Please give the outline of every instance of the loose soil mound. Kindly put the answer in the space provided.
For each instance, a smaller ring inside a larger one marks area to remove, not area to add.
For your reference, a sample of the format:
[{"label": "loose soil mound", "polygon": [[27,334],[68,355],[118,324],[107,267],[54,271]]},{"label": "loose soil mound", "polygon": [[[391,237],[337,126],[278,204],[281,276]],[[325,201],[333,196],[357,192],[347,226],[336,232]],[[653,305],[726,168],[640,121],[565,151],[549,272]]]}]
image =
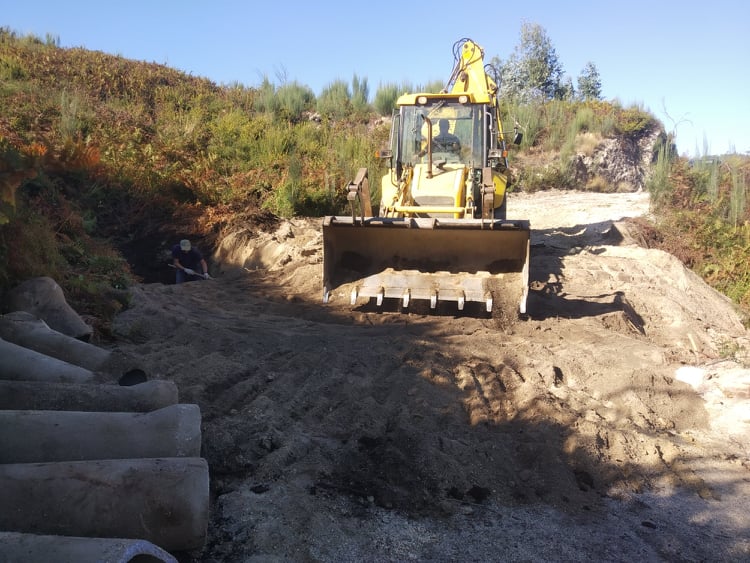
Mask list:
[{"label": "loose soil mound", "polygon": [[[274,232],[239,231],[224,239],[212,260],[216,280],[179,285],[146,284],[134,289],[131,307],[114,321],[119,348],[140,355],[153,375],[176,381],[183,401],[199,404],[203,415],[203,454],[211,465],[213,498],[210,540],[202,554],[184,554],[185,561],[249,561],[734,560],[750,557],[750,520],[746,508],[750,493],[750,373],[741,363],[750,341],[732,305],[666,253],[637,247],[625,218],[649,212],[645,194],[548,193],[514,196],[508,217],[530,219],[533,229],[529,318],[511,324],[444,311],[434,314],[401,314],[349,308],[344,298],[322,305],[320,219],[283,222]],[[731,407],[733,419],[719,415]]]}]

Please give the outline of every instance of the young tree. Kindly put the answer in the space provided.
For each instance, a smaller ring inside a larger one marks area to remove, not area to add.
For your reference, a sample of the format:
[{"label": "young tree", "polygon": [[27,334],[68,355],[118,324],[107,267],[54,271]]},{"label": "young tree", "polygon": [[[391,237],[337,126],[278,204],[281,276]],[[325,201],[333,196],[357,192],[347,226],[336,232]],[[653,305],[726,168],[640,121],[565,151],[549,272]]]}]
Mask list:
[{"label": "young tree", "polygon": [[521,38],[507,62],[502,65],[502,74],[501,95],[523,102],[528,102],[534,100],[549,100],[557,98],[567,90],[562,84],[563,74],[563,69],[556,52],[544,28],[537,24],[523,23],[520,34]]},{"label": "young tree", "polygon": [[578,89],[578,96],[583,100],[600,100],[602,96],[601,93],[601,82],[599,72],[595,64],[589,61],[581,72],[577,79]]}]

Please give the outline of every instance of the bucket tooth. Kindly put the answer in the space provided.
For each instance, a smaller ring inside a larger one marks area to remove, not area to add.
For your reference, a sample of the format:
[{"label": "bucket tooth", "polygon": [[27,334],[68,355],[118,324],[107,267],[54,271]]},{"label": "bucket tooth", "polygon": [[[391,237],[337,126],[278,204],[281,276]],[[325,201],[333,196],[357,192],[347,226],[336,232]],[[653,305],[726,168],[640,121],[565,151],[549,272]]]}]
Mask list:
[{"label": "bucket tooth", "polygon": [[402,304],[403,308],[408,308],[410,300],[411,293],[409,289],[406,289],[403,294],[402,297]]},{"label": "bucket tooth", "polygon": [[356,303],[358,295],[358,291],[356,287],[351,290],[350,299],[350,305],[352,306],[356,305]]},{"label": "bucket tooth", "polygon": [[493,297],[491,293],[486,293],[485,296],[486,312],[491,313],[493,308]]},{"label": "bucket tooth", "polygon": [[328,304],[330,300],[330,290],[326,287],[324,288],[323,297],[323,302],[324,304]]},{"label": "bucket tooth", "polygon": [[380,287],[377,292],[376,299],[377,305],[378,307],[382,306],[383,302],[384,296],[385,291],[383,287]]},{"label": "bucket tooth", "polygon": [[438,298],[437,291],[432,290],[430,297],[430,307],[431,309],[435,309],[437,305],[437,300]]},{"label": "bucket tooth", "polygon": [[465,294],[462,290],[458,297],[457,302],[458,310],[463,312],[464,308],[466,299]]}]

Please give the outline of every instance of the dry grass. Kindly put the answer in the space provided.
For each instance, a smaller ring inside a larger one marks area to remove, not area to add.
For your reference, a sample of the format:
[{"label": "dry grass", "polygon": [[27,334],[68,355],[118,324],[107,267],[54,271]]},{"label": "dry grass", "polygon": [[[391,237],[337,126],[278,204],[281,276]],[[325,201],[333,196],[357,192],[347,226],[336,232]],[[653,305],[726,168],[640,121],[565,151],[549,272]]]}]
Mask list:
[{"label": "dry grass", "polygon": [[602,134],[591,132],[584,132],[577,135],[575,141],[575,152],[590,157],[594,154],[597,148],[603,140]]}]

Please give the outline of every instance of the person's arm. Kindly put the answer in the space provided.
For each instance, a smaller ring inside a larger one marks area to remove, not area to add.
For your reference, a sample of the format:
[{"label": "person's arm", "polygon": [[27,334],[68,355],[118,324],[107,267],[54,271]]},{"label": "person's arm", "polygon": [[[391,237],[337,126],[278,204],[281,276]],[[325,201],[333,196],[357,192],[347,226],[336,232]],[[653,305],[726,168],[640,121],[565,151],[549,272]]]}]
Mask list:
[{"label": "person's arm", "polygon": [[184,267],[180,262],[179,258],[174,257],[173,261],[173,265],[174,263],[175,268],[183,270],[185,273],[190,275],[195,273],[192,269]]}]

